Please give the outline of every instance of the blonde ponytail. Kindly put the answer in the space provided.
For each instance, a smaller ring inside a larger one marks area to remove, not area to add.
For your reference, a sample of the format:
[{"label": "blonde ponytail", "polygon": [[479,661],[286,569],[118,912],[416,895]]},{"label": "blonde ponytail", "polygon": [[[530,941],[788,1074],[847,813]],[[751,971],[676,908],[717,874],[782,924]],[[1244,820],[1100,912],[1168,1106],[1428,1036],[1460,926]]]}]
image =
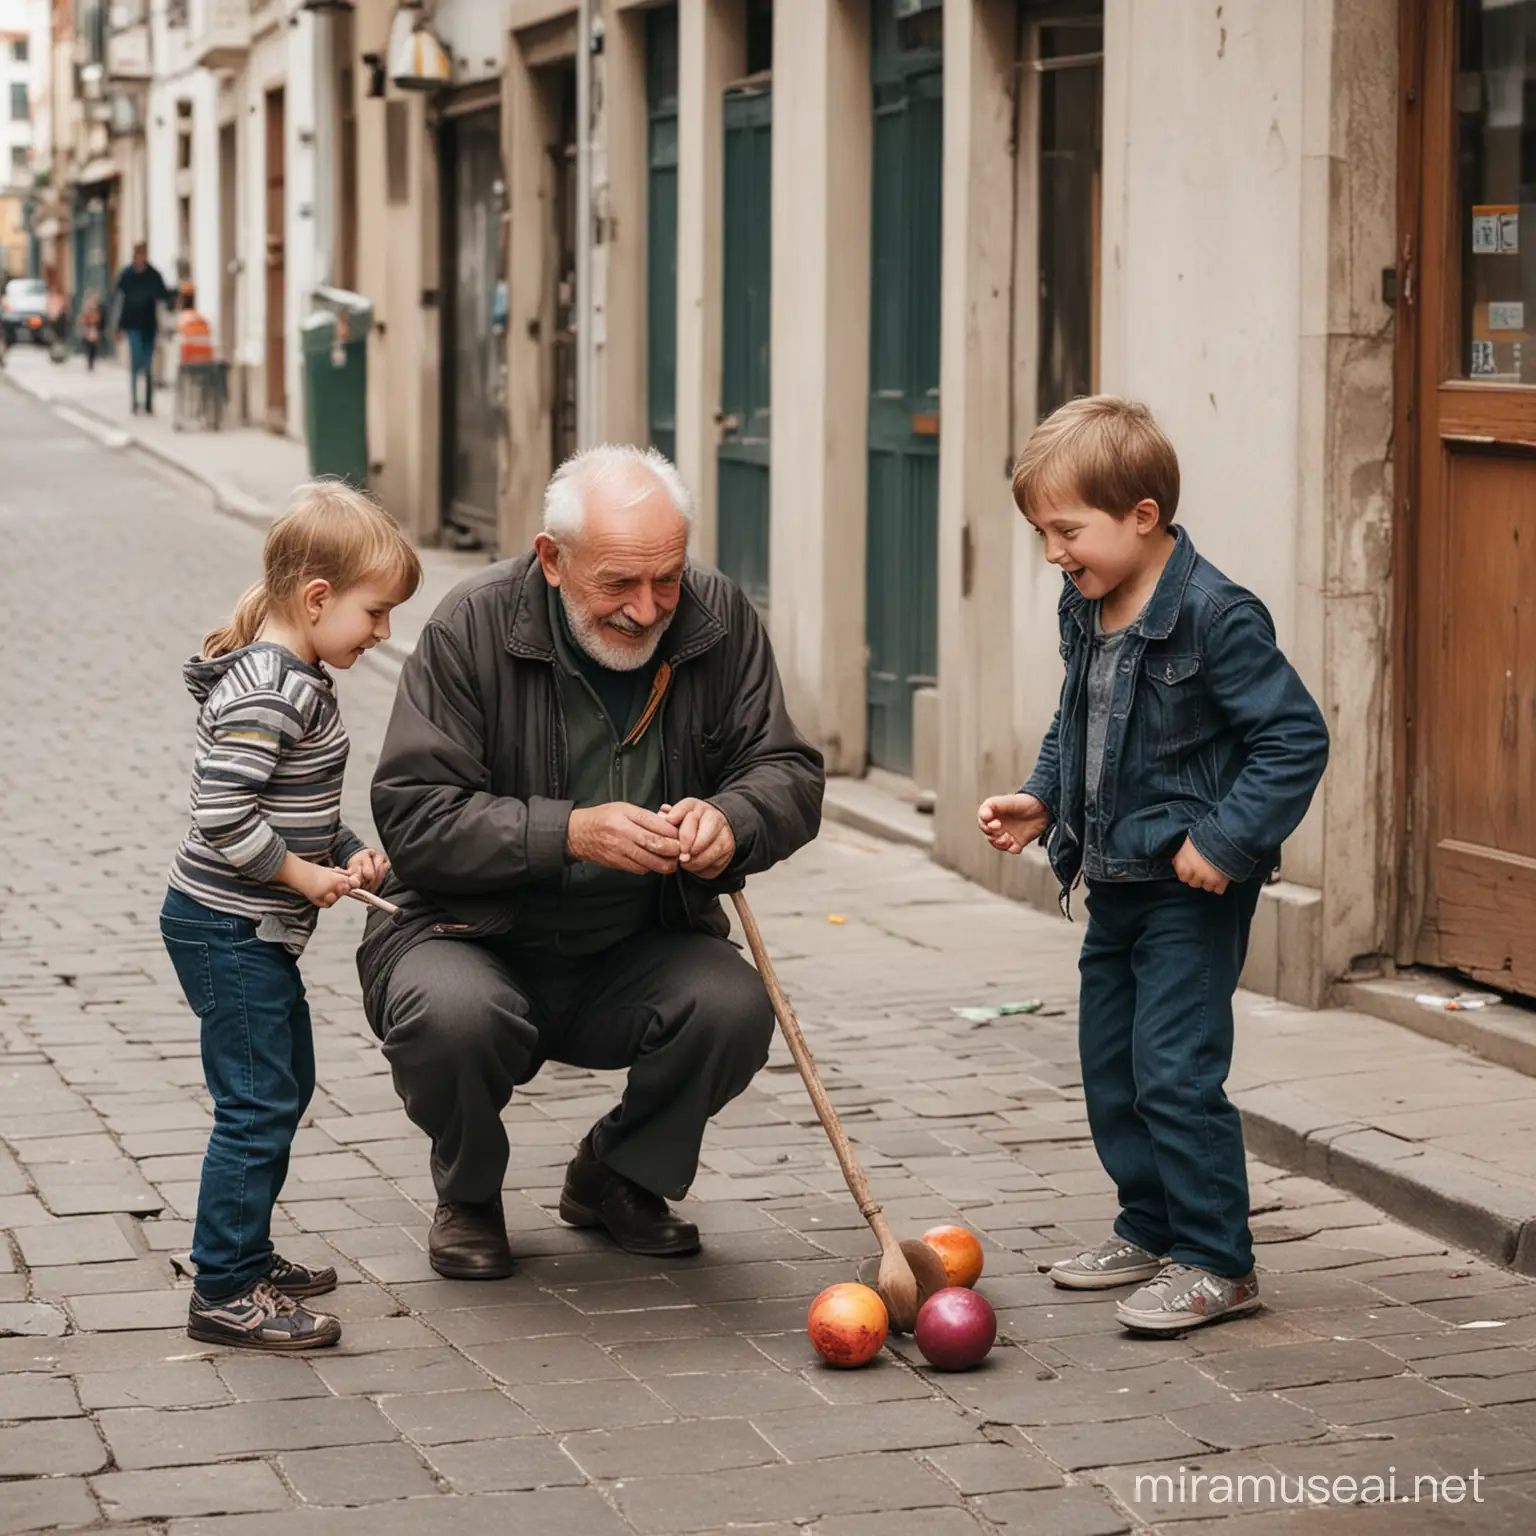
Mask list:
[{"label": "blonde ponytail", "polygon": [[393,519],[365,494],[339,480],[321,479],[301,485],[293,494],[287,511],[270,526],[263,549],[264,578],[241,598],[228,624],[207,634],[201,653],[210,660],[254,643],[271,614],[289,615],[309,581],[324,580],[339,594],[369,578],[390,584],[399,602],[411,597],[421,581],[421,568],[416,553]]},{"label": "blonde ponytail", "polygon": [[231,653],[253,643],[269,613],[270,601],[265,580],[250,588],[240,599],[228,624],[210,631],[202,642],[202,656],[211,659]]}]

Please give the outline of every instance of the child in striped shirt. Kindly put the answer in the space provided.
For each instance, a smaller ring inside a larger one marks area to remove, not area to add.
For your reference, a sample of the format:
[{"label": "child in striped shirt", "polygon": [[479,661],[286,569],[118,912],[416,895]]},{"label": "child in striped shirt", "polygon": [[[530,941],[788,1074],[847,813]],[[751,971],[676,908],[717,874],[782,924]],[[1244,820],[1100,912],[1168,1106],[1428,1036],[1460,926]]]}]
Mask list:
[{"label": "child in striped shirt", "polygon": [[210,633],[184,675],[200,709],[191,798],[191,826],[175,856],[160,929],[187,1001],[201,1019],[201,1056],[216,1115],[201,1175],[192,1254],[198,1275],[189,1310],[188,1334],[201,1342],[283,1352],[324,1347],[341,1338],[338,1319],[301,1304],[335,1287],[336,1272],[287,1262],[273,1251],[269,1227],[296,1130],[314,1089],[315,1065],[310,1016],[297,963],[318,913],[356,888],[377,889],[389,865],[340,821],[340,802],[348,745],[327,666],[344,670],[390,633],[389,612],[415,592],[421,573],[416,555],[392,519],[366,497],[337,481],[302,486],[266,538],[263,580],[242,598],[229,624]]}]

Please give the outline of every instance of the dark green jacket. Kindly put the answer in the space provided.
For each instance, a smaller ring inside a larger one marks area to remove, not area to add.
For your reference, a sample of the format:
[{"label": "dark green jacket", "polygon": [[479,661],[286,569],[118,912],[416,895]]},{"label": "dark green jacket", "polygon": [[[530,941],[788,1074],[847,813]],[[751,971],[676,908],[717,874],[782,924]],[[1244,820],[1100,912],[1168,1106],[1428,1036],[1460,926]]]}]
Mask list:
[{"label": "dark green jacket", "polygon": [[[543,572],[532,552],[495,565],[461,585],[442,602],[403,671],[371,793],[375,823],[394,870],[385,893],[403,909],[397,919],[372,914],[357,956],[366,1013],[377,1031],[384,985],[399,956],[424,939],[502,936],[515,930],[521,898],[530,886],[564,871],[568,817],[566,739],[554,674],[556,651]],[[715,570],[694,565],[685,575],[679,607],[661,648],[674,673],[658,721],[664,737],[667,799],[707,798],[726,815],[738,849],[731,867],[713,882],[680,872],[664,881],[659,919],[666,927],[728,933],[719,897],[794,853],[818,833],[825,779],[821,755],[800,737],[787,713],[770,645],[758,615],[740,589]]]}]

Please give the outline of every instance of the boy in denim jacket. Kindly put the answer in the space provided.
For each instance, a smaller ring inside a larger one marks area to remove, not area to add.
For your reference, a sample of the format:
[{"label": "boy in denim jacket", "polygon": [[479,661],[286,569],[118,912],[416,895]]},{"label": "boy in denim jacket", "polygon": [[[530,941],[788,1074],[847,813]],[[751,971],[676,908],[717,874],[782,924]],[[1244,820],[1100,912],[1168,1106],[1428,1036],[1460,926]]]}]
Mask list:
[{"label": "boy in denim jacket", "polygon": [[1079,875],[1087,880],[1089,919],[1080,961],[1080,1053],[1087,1111],[1096,1149],[1118,1192],[1122,1212],[1102,1246],[1052,1266],[1053,1282],[1076,1290],[1142,1284],[1116,1308],[1122,1325],[1164,1335],[1258,1309],[1242,1127],[1224,1090],[1233,1044],[1232,1004],[1258,899],[1281,845],[1303,818],[1326,765],[1329,736],[1320,711],[1277,644],[1271,618],[1259,600],[1200,557],[1187,533],[1173,525],[1179,494],[1178,456],[1144,405],[1095,396],[1064,405],[1034,432],[1015,467],[1013,497],[1065,578],[1058,616],[1066,681],[1033,775],[1020,793],[989,798],[977,816],[990,845],[1011,854],[1044,837],[1065,905]]}]

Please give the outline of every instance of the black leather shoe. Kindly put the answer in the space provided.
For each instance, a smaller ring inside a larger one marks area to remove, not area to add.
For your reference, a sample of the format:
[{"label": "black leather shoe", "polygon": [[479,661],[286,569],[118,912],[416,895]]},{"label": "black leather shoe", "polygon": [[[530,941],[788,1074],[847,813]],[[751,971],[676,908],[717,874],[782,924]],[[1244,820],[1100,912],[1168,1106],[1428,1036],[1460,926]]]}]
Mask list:
[{"label": "black leather shoe", "polygon": [[560,1218],[575,1227],[602,1227],[626,1251],[645,1256],[679,1256],[697,1252],[701,1244],[696,1226],[676,1215],[662,1199],[603,1164],[592,1153],[590,1134],[568,1167],[559,1207]]},{"label": "black leather shoe", "polygon": [[501,1199],[480,1203],[442,1201],[438,1204],[429,1236],[429,1261],[435,1271],[446,1278],[465,1280],[488,1280],[506,1278],[513,1272],[513,1258],[508,1244]]}]

